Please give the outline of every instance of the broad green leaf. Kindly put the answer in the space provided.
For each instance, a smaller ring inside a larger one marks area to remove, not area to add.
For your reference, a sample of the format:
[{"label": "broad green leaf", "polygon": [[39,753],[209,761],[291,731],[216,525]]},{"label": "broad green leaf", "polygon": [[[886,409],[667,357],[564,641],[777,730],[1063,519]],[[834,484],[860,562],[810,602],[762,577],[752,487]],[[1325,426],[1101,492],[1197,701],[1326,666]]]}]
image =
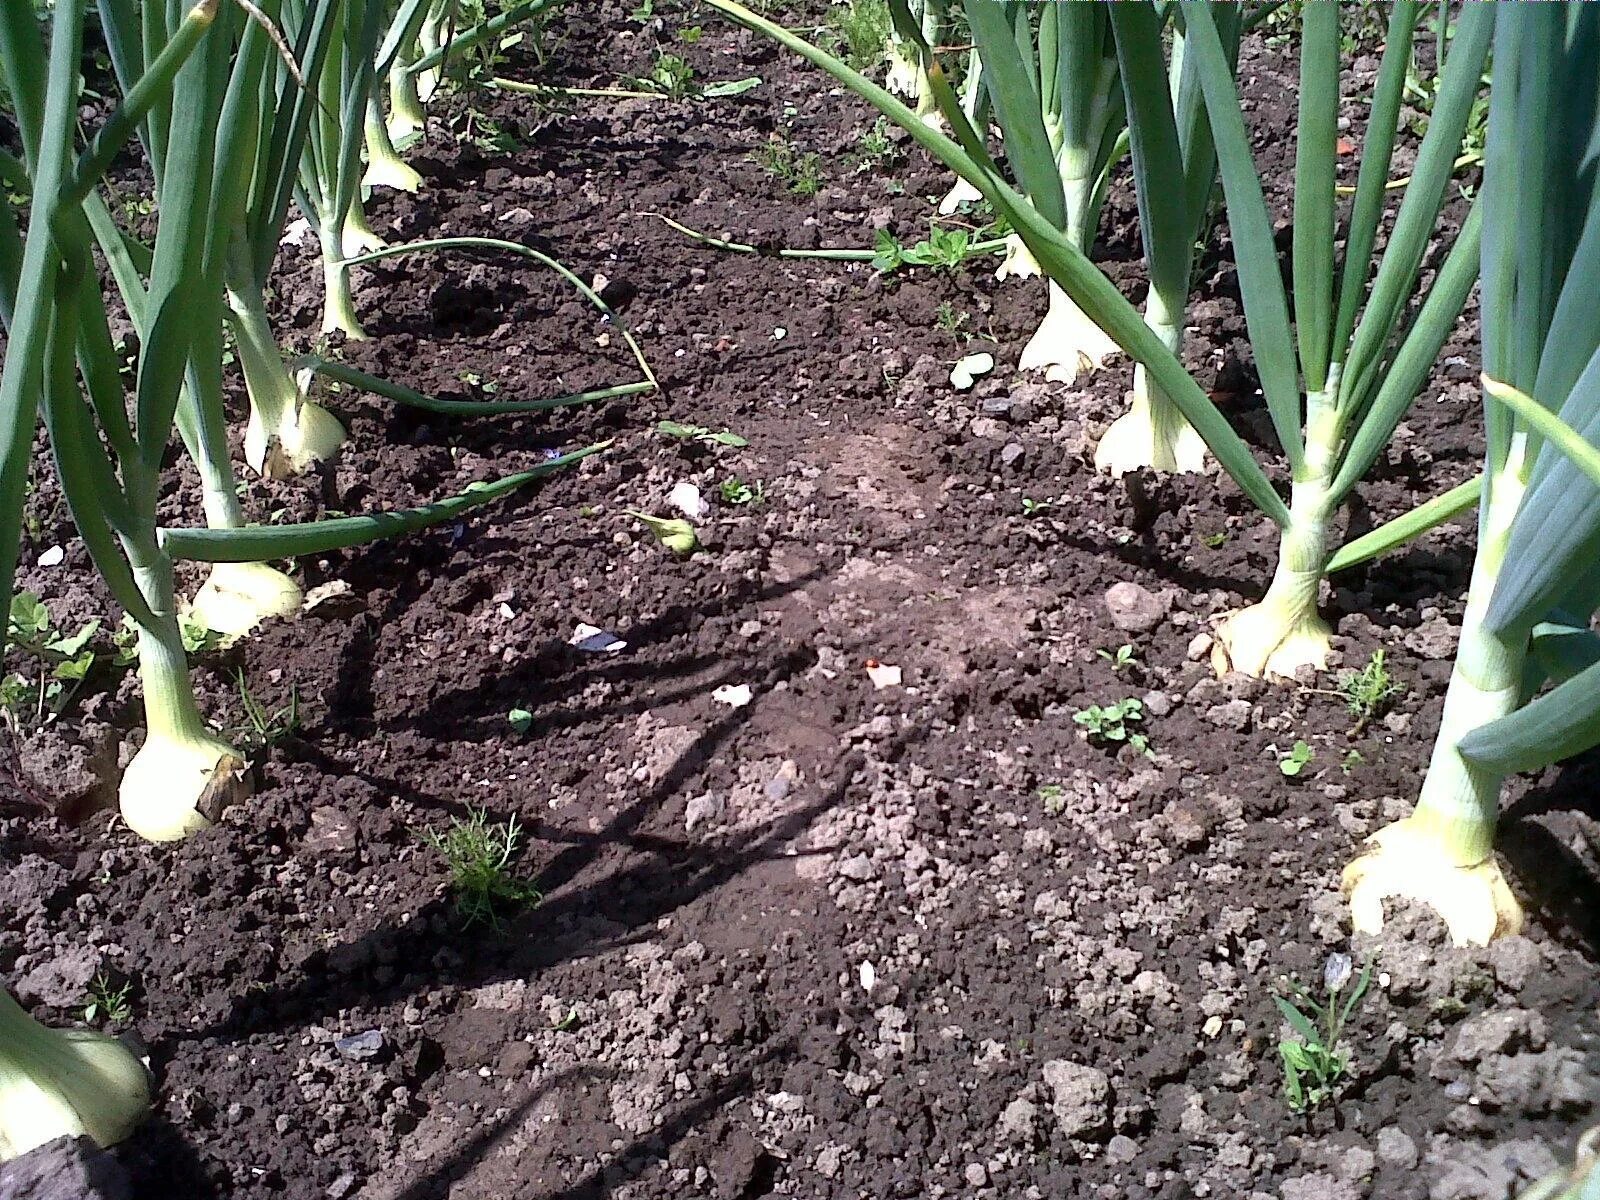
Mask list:
[{"label": "broad green leaf", "polygon": [[96,657],[92,651],[84,652],[56,665],[52,673],[56,679],[66,681],[81,681],[86,677],[94,662]]},{"label": "broad green leaf", "polygon": [[1535,482],[1523,499],[1508,535],[1507,547],[1485,621],[1490,628],[1501,632],[1530,626],[1545,617],[1578,575],[1593,571],[1600,554],[1600,451],[1592,442],[1600,436],[1600,352],[1598,348],[1557,416],[1533,397],[1485,377],[1485,395],[1515,412],[1518,420],[1544,437],[1548,443],[1535,468]]},{"label": "broad green leaf", "polygon": [[1333,286],[1335,241],[1334,213],[1340,51],[1339,6],[1332,0],[1307,0],[1303,7],[1293,204],[1292,260],[1295,325],[1305,389],[1316,393],[1326,390],[1333,325]]},{"label": "broad green leaf", "polygon": [[1501,776],[1542,769],[1600,744],[1600,664],[1582,671],[1504,717],[1477,728],[1460,740],[1459,751],[1470,763]]},{"label": "broad green leaf", "polygon": [[51,629],[52,619],[48,608],[32,591],[22,591],[13,595],[10,606],[10,622],[15,636],[31,641]]},{"label": "broad green leaf", "polygon": [[456,496],[428,505],[364,516],[336,518],[270,527],[252,526],[236,529],[167,528],[160,531],[161,542],[172,558],[208,562],[254,562],[328,552],[426,528],[468,512],[608,447],[609,440],[566,454],[531,469],[487,483],[474,483]]},{"label": "broad green leaf", "polygon": [[1329,574],[1356,566],[1407,544],[1423,534],[1478,504],[1482,488],[1482,476],[1480,475],[1427,501],[1406,513],[1347,543],[1335,553],[1325,570]]},{"label": "broad green leaf", "polygon": [[1321,1036],[1312,1021],[1291,1002],[1282,996],[1275,996],[1274,1000],[1285,1020],[1300,1036],[1313,1043],[1320,1042]]},{"label": "broad green leaf", "polygon": [[70,658],[78,654],[88,643],[100,627],[100,620],[93,619],[82,627],[76,634],[52,640],[46,646],[47,650]]}]

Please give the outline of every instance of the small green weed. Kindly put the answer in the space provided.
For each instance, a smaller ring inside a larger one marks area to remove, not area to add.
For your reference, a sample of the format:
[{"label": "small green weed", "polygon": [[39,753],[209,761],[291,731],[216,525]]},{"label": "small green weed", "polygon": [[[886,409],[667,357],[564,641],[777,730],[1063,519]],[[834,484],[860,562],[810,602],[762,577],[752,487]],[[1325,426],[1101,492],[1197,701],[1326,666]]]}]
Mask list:
[{"label": "small green weed", "polygon": [[[207,626],[199,616],[192,613],[184,613],[179,617],[180,636],[186,653],[190,655],[202,654],[216,649],[222,645],[223,640],[222,636]],[[325,511],[324,516],[332,516],[330,512]]]},{"label": "small green weed", "polygon": [[98,971],[89,985],[84,999],[83,1020],[90,1025],[103,1020],[110,1023],[121,1023],[127,1021],[132,1015],[131,995],[134,987],[130,981],[118,985],[105,971]]},{"label": "small green weed", "polygon": [[1036,500],[1024,496],[1021,501],[1022,512],[1025,517],[1031,518],[1043,515],[1054,507],[1054,502],[1050,500]]},{"label": "small green weed", "polygon": [[879,229],[875,235],[873,267],[881,273],[891,273],[903,266],[929,266],[953,274],[965,261],[976,253],[975,240],[968,230],[932,226],[927,238],[907,247],[901,243],[886,229]]},{"label": "small green weed", "polygon": [[62,715],[98,658],[89,644],[100,627],[100,620],[91,620],[71,634],[56,627],[50,610],[35,594],[26,591],[13,594],[8,615],[7,642],[37,659],[38,676],[13,674],[0,679],[0,712],[13,730],[27,724],[42,724]]},{"label": "small green weed", "polygon": [[494,395],[498,390],[498,384],[492,379],[487,380],[477,372],[466,370],[460,370],[457,378],[472,390],[487,395]]},{"label": "small green weed", "polygon": [[1344,700],[1355,723],[1350,732],[1352,737],[1359,737],[1372,720],[1381,715],[1394,700],[1405,691],[1404,685],[1393,679],[1386,668],[1385,653],[1381,648],[1374,651],[1366,665],[1359,671],[1347,671],[1338,679],[1337,692]]},{"label": "small green weed", "polygon": [[638,77],[629,77],[628,84],[640,90],[653,92],[670,99],[679,100],[695,94],[696,90],[693,66],[680,55],[658,49],[655,53],[649,74]]},{"label": "small green weed", "polygon": [[1298,777],[1314,757],[1314,750],[1305,740],[1296,740],[1289,752],[1281,755],[1278,760],[1278,766],[1281,773],[1288,778]]},{"label": "small green weed", "polygon": [[1048,816],[1059,816],[1065,809],[1065,790],[1063,786],[1058,784],[1047,784],[1039,787],[1037,793]]},{"label": "small green weed", "polygon": [[458,144],[471,145],[484,155],[501,155],[513,153],[520,149],[521,141],[517,132],[503,125],[470,105],[465,111],[449,119],[446,125]]},{"label": "small green weed", "polygon": [[499,928],[499,910],[538,903],[543,897],[532,883],[516,878],[509,869],[520,843],[520,829],[514,817],[503,823],[490,824],[485,810],[468,807],[466,820],[455,818],[444,832],[430,830],[421,834],[423,841],[440,855],[449,870],[457,908],[468,926],[481,921]]},{"label": "small green weed", "polygon": [[886,119],[880,116],[859,140],[856,158],[858,172],[886,169],[898,158],[898,152],[889,132],[893,127]]},{"label": "small green weed", "polygon": [[1139,666],[1135,651],[1131,644],[1123,644],[1114,650],[1104,649],[1097,650],[1097,656],[1109,662],[1115,672],[1120,673],[1124,670]]},{"label": "small green weed", "polygon": [[734,506],[758,506],[764,501],[764,490],[761,482],[747,483],[735,475],[718,483],[718,494],[724,503]]},{"label": "small green weed", "polygon": [[765,171],[779,181],[793,194],[799,196],[813,196],[821,189],[822,175],[819,155],[814,152],[801,153],[789,142],[779,134],[775,134],[752,157]]},{"label": "small green weed", "polygon": [[936,309],[935,320],[937,327],[946,333],[955,334],[959,333],[968,322],[971,314],[956,309],[951,301],[943,300]]},{"label": "small green weed", "polygon": [[1074,713],[1073,719],[1075,723],[1085,728],[1091,740],[1106,744],[1119,745],[1125,743],[1138,752],[1152,758],[1154,754],[1147,735],[1131,727],[1142,723],[1144,718],[1142,702],[1134,698],[1126,698],[1107,705],[1093,705]]},{"label": "small green weed", "polygon": [[244,721],[230,731],[231,738],[247,757],[264,753],[296,733],[300,727],[297,690],[291,683],[286,704],[271,712],[251,693],[243,668],[238,668],[234,675]]},{"label": "small green weed", "polygon": [[829,10],[828,26],[847,64],[858,71],[878,65],[885,53],[892,26],[888,5],[884,0],[849,0],[848,4],[837,5]]},{"label": "small green weed", "polygon": [[1333,1100],[1349,1069],[1350,1052],[1339,1044],[1349,1017],[1366,992],[1371,981],[1371,964],[1365,964],[1351,987],[1352,961],[1349,955],[1333,954],[1327,959],[1324,970],[1325,1000],[1318,1000],[1293,979],[1283,980],[1292,995],[1273,997],[1294,1035],[1280,1040],[1278,1048],[1284,1072],[1284,1096],[1291,1110],[1300,1114]]},{"label": "small green weed", "polygon": [[520,735],[526,734],[531,728],[533,724],[533,715],[531,711],[518,707],[510,710],[507,715],[507,719],[514,732]]},{"label": "small green weed", "polygon": [[551,1029],[556,1032],[573,1032],[579,1027],[581,1020],[580,1015],[576,1006],[569,1006],[568,1010],[564,1016],[552,1020]]},{"label": "small green weed", "polygon": [[1358,750],[1352,748],[1346,752],[1341,760],[1340,767],[1342,773],[1346,775],[1350,774],[1358,767],[1364,764],[1366,760]]},{"label": "small green weed", "polygon": [[656,430],[661,434],[696,444],[720,446],[732,448],[743,448],[749,445],[748,440],[726,429],[718,432],[704,426],[689,424],[668,420],[662,420],[657,423]]}]

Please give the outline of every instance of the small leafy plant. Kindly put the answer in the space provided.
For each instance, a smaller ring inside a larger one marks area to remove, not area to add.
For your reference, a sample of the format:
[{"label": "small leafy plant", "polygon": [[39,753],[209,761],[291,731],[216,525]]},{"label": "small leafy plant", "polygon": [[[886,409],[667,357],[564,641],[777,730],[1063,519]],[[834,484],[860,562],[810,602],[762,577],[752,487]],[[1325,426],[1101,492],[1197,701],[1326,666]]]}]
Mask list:
[{"label": "small leafy plant", "polygon": [[653,92],[670,99],[684,99],[696,93],[693,67],[682,56],[657,49],[650,70],[646,76],[630,78],[629,82],[640,90]]},{"label": "small leafy plant", "polygon": [[1352,737],[1358,737],[1372,721],[1383,713],[1396,697],[1404,693],[1405,686],[1392,678],[1386,667],[1384,649],[1375,649],[1370,659],[1361,670],[1344,672],[1339,679],[1337,689],[1355,723],[1350,732]]},{"label": "small leafy plant", "polygon": [[1048,500],[1036,500],[1024,496],[1021,501],[1022,512],[1025,517],[1030,518],[1041,516],[1053,508],[1055,502]]},{"label": "small leafy plant", "polygon": [[1331,954],[1324,966],[1324,1000],[1316,999],[1292,978],[1284,981],[1292,996],[1274,996],[1277,1006],[1294,1035],[1280,1040],[1278,1048],[1284,1071],[1284,1096],[1292,1112],[1304,1113],[1333,1100],[1349,1069],[1349,1051],[1340,1044],[1345,1024],[1370,985],[1371,963],[1364,964],[1352,986],[1353,962],[1348,954]]},{"label": "small leafy plant", "polygon": [[897,157],[896,148],[890,136],[891,124],[884,118],[880,116],[858,141],[857,162],[858,172],[887,168]]},{"label": "small leafy plant", "polygon": [[533,724],[533,712],[520,707],[510,709],[507,715],[507,719],[514,732],[520,735],[525,734],[530,730]]},{"label": "small leafy plant", "polygon": [[902,244],[886,229],[879,229],[875,236],[873,266],[879,273],[889,274],[905,265],[934,267],[952,274],[978,251],[972,234],[967,230],[932,226],[926,238],[909,247]]},{"label": "small leafy plant", "polygon": [[0,680],[0,710],[14,728],[24,723],[41,724],[62,714],[97,659],[89,644],[101,624],[93,619],[71,635],[55,627],[49,608],[33,593],[24,591],[13,595],[8,616],[8,643],[39,660],[39,675],[37,679],[15,673]]},{"label": "small leafy plant", "polygon": [[1142,723],[1144,716],[1142,702],[1134,698],[1125,698],[1108,705],[1093,705],[1074,713],[1073,719],[1075,723],[1085,728],[1091,741],[1115,745],[1126,743],[1136,751],[1149,757],[1155,757],[1147,735],[1131,727]]},{"label": "small leafy plant", "polygon": [[1305,740],[1296,740],[1289,752],[1281,755],[1278,760],[1279,771],[1286,777],[1291,778],[1299,776],[1314,757],[1314,750]]},{"label": "small leafy plant", "polygon": [[1104,649],[1097,650],[1097,656],[1109,662],[1115,672],[1120,673],[1124,670],[1139,666],[1134,647],[1130,644],[1123,644],[1114,650]]},{"label": "small leafy plant", "polygon": [[821,189],[822,174],[819,155],[815,152],[800,152],[780,134],[774,134],[752,157],[768,173],[784,185],[792,194],[800,196],[813,196]]},{"label": "small leafy plant", "polygon": [[105,971],[98,971],[87,989],[83,1010],[83,1020],[90,1025],[103,1020],[112,1023],[120,1023],[128,1020],[132,1015],[131,996],[133,988],[131,981],[118,985]]},{"label": "small leafy plant", "polygon": [[1058,816],[1065,810],[1065,788],[1059,784],[1047,784],[1039,787],[1037,793],[1043,804],[1045,812],[1051,816]]},{"label": "small leafy plant", "polygon": [[520,148],[521,142],[515,129],[506,127],[477,109],[469,105],[463,112],[448,119],[446,124],[451,134],[458,143],[468,145],[487,155],[500,155],[513,153]]},{"label": "small leafy plant", "polygon": [[656,427],[659,433],[688,442],[711,446],[720,446],[732,448],[743,448],[749,445],[749,440],[726,429],[716,432],[705,426],[684,423],[668,420],[660,420]]},{"label": "small leafy plant", "polygon": [[734,506],[759,506],[764,500],[764,490],[760,480],[750,484],[735,476],[731,476],[718,484],[718,494],[724,503]]},{"label": "small leafy plant", "polygon": [[457,908],[468,926],[481,921],[498,928],[500,911],[538,903],[543,896],[532,883],[517,878],[510,869],[521,839],[521,831],[514,817],[503,823],[491,824],[484,809],[468,807],[466,820],[456,817],[445,831],[426,831],[421,835],[424,842],[440,855],[449,870]]}]

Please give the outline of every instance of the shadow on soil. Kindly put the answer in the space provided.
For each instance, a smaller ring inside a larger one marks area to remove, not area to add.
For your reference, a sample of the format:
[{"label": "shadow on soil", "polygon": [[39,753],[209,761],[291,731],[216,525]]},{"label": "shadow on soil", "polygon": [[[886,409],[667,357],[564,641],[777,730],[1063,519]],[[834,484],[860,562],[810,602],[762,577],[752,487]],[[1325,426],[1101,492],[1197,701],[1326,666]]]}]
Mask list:
[{"label": "shadow on soil", "polygon": [[[388,922],[339,949],[350,962],[429,962],[446,943],[457,953],[459,970],[440,970],[420,978],[416,972],[375,988],[368,974],[326,974],[326,951],[301,964],[297,979],[232,1001],[225,1017],[206,1029],[185,1030],[182,1038],[220,1037],[282,1030],[342,1008],[370,1008],[410,997],[421,986],[475,987],[515,977],[529,979],[572,957],[582,957],[631,942],[654,928],[656,920],[731,882],[759,862],[791,857],[785,847],[838,801],[859,769],[859,757],[850,754],[837,764],[831,783],[766,827],[743,837],[702,843],[644,831],[757,712],[760,699],[705,726],[655,784],[622,807],[594,834],[526,818],[524,830],[533,841],[564,844],[537,872],[544,903],[506,922],[501,931],[481,931],[462,939],[448,898],[435,899],[404,923]],[[587,723],[605,724],[673,701],[674,693],[641,694],[652,682],[676,681],[706,666],[707,656],[613,665],[556,644],[517,670],[535,677],[547,670],[546,694],[539,699],[533,733]],[[466,805],[421,792],[405,780],[351,766],[311,746],[299,746],[297,755],[330,776],[358,776],[386,794],[446,814],[466,814]],[[810,645],[788,645],[758,664],[743,662],[740,677],[755,686],[758,698],[772,694],[777,683],[800,677],[817,657]],[[628,684],[631,697],[602,710],[558,710],[557,714],[538,714],[546,702],[578,696],[597,677]],[[627,631],[642,646],[684,630],[691,613],[677,608]],[[471,711],[480,694],[499,686],[488,680],[437,702],[437,710]],[[818,578],[821,568],[753,598],[767,603]],[[747,608],[748,598],[726,594],[703,619],[724,608]],[[697,680],[693,694],[704,694],[705,680]]]},{"label": "shadow on soil", "polygon": [[[1549,772],[1503,814],[1495,846],[1510,864],[1513,885],[1527,896],[1529,912],[1563,941],[1591,958],[1600,956],[1600,834],[1600,761],[1592,754]],[[1574,849],[1574,843],[1585,847],[1587,855]]]}]

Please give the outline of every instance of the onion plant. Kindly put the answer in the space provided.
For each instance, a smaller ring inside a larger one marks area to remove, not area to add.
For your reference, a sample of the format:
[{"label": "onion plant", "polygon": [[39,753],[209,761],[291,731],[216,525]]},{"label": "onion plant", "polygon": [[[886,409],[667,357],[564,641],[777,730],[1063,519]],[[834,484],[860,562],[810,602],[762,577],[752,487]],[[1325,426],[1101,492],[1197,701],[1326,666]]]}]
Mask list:
[{"label": "onion plant", "polygon": [[[495,46],[514,26],[539,18],[565,0],[519,0],[491,16],[481,9],[471,14],[460,0],[402,0],[395,7],[378,56],[378,72],[388,80],[389,114],[380,131],[369,124],[368,151],[374,162],[386,155],[383,148],[407,141],[422,131],[426,123],[426,102],[436,91],[446,63],[485,46]],[[462,22],[469,14],[482,19]]]},{"label": "onion plant", "polygon": [[[917,114],[925,121],[938,122],[939,112],[931,81],[923,65],[922,45],[938,45],[948,25],[946,0],[905,0],[905,12],[892,21],[886,50],[888,62],[885,85],[890,92],[914,101]],[[914,24],[915,34],[907,32],[906,19]]]},{"label": "onion plant", "polygon": [[[1181,347],[1196,248],[1205,233],[1217,177],[1217,159],[1203,100],[1197,56],[1186,53],[1183,29],[1172,30],[1170,62],[1163,80],[1162,35],[1156,12],[1145,4],[1109,6],[1126,97],[1136,190],[1149,283],[1144,320],[1174,355]],[[1096,448],[1095,466],[1116,476],[1138,469],[1197,473],[1204,468],[1205,444],[1172,401],[1152,382],[1143,364],[1135,365],[1130,411],[1112,423]],[[1237,58],[1240,7],[1225,3],[1210,10],[1231,69]]]},{"label": "onion plant", "polygon": [[[962,112],[973,129],[981,131],[987,129],[992,116],[993,108],[979,50],[974,46],[967,54],[960,95]],[[965,204],[975,204],[982,200],[982,194],[964,178],[958,176],[955,182],[936,208],[940,215],[952,215]]]},{"label": "onion plant", "polygon": [[[0,76],[12,97],[31,191],[25,234],[8,194],[0,212],[0,275],[11,322],[0,380],[0,595],[11,594],[19,543],[28,453],[41,409],[60,489],[103,583],[135,627],[147,733],[120,782],[120,803],[128,827],[152,840],[172,840],[209,825],[227,803],[249,791],[241,758],[203,721],[191,687],[174,590],[175,561],[245,564],[325,552],[447,520],[598,449],[592,446],[433,505],[398,512],[265,528],[167,529],[158,524],[162,465],[173,432],[205,421],[194,382],[221,362],[221,247],[226,244],[223,194],[240,180],[218,171],[246,107],[229,63],[274,50],[266,14],[203,0],[186,14],[161,49],[122,90],[121,103],[81,156],[74,157],[76,115],[86,99],[79,73],[86,0],[58,0],[47,52],[29,6],[0,5]],[[161,205],[145,283],[127,290],[142,311],[133,313],[139,334],[129,393],[92,254],[92,189],[120,148],[147,117],[159,150]],[[131,27],[102,20],[110,41]]]},{"label": "onion plant", "polygon": [[[1086,3],[1034,5],[1015,0],[966,3],[966,13],[1008,159],[1028,202],[1074,249],[1086,254],[1091,248],[1103,208],[1113,163],[1121,156],[1124,115],[1121,78],[1109,18],[1112,6]],[[1043,369],[1049,379],[1072,383],[1081,371],[1099,368],[1119,347],[1053,278],[1049,280],[1047,316],[1021,352],[1020,369]],[[1019,231],[997,276],[1039,276],[1040,264]],[[918,47],[928,65],[924,73],[936,92],[945,92],[945,118],[982,137],[958,104],[953,106],[926,41]],[[891,0],[891,11],[907,39],[917,32],[905,27],[904,0]]]},{"label": "onion plant", "polygon": [[[1489,48],[1494,6],[1472,3],[1461,8],[1433,114],[1383,250],[1375,259],[1410,45],[1423,5],[1403,0],[1394,6],[1371,107],[1366,144],[1339,265],[1334,174],[1339,86],[1339,8],[1328,0],[1303,5],[1302,77],[1296,167],[1293,287],[1286,289],[1224,39],[1211,2],[1185,0],[1179,5],[1184,59],[1192,58],[1219,164],[1250,338],[1268,409],[1292,476],[1287,505],[1247,446],[1167,344],[1092,264],[1059,219],[1061,209],[1044,170],[1054,161],[1044,121],[1008,119],[1035,96],[1025,54],[999,59],[987,49],[1009,30],[1025,45],[1025,24],[1009,5],[968,0],[968,12],[1007,136],[1007,151],[1026,198],[1003,177],[934,62],[929,73],[955,137],[929,129],[903,104],[825,52],[731,0],[705,0],[727,16],[785,43],[878,107],[928,151],[978,187],[1088,324],[1107,331],[1147,372],[1148,382],[1178,409],[1245,494],[1280,527],[1280,563],[1263,601],[1232,616],[1218,632],[1219,664],[1256,675],[1292,676],[1300,667],[1326,665],[1330,631],[1316,610],[1322,577],[1397,546],[1473,503],[1475,487],[1462,487],[1338,549],[1333,522],[1337,511],[1382,452],[1457,320],[1474,280],[1482,217],[1475,207],[1457,233],[1440,220],[1454,163]],[[1115,20],[1116,49],[1141,64],[1139,76],[1116,84],[1128,89],[1139,147],[1134,166],[1149,221],[1160,208],[1153,190],[1184,180],[1182,142],[1166,76],[1151,42],[1160,29],[1151,5],[1050,5],[1058,22]],[[1430,288],[1418,289],[1429,243],[1450,244]]]},{"label": "onion plant", "polygon": [[[318,102],[310,127],[295,197],[320,240],[325,278],[323,329],[357,339],[365,338],[352,298],[348,259],[384,245],[365,219],[364,188],[382,185],[415,192],[421,179],[399,156],[394,144],[420,131],[425,121],[424,96],[432,96],[446,60],[498,39],[509,29],[552,8],[560,0],[526,0],[464,29],[456,28],[463,6],[459,0],[404,0],[392,8],[382,0],[350,0],[336,7],[328,50],[313,78]],[[285,24],[294,31],[313,28],[305,12],[319,10],[318,0],[284,0]],[[387,76],[391,85],[391,117],[384,121],[379,98],[379,80]]]},{"label": "onion plant", "polygon": [[117,1039],[85,1029],[56,1030],[42,1025],[24,1011],[8,993],[0,989],[0,1163],[23,1154],[58,1138],[87,1136],[104,1149],[124,1140],[146,1116],[151,1104],[148,1072],[138,1058]]},{"label": "onion plant", "polygon": [[[293,373],[286,364],[270,323],[265,297],[282,238],[290,198],[313,158],[310,133],[325,120],[323,92],[308,81],[321,80],[334,47],[339,8],[360,9],[362,4],[335,5],[326,0],[289,0],[287,7],[299,26],[291,58],[267,62],[244,95],[256,97],[232,152],[248,184],[238,201],[223,266],[227,315],[250,403],[243,445],[247,463],[261,475],[277,478],[297,474],[330,457],[345,440],[343,424],[311,397],[308,380]],[[263,11],[279,15],[287,6],[279,0]],[[348,283],[341,272],[342,294],[348,304]],[[235,75],[246,68],[243,60],[235,60]]]},{"label": "onion plant", "polygon": [[1487,443],[1476,551],[1457,654],[1432,755],[1413,815],[1381,830],[1345,875],[1357,929],[1373,931],[1382,925],[1384,898],[1399,897],[1431,906],[1443,916],[1457,942],[1481,942],[1517,928],[1521,917],[1492,854],[1499,794],[1507,775],[1543,768],[1600,743],[1600,641],[1589,627],[1600,600],[1600,316],[1592,291],[1600,264],[1600,189],[1595,170],[1596,137],[1600,132],[1600,10],[1590,5],[1484,5],[1495,13],[1494,62],[1482,198],[1486,225],[1481,258],[1482,359]]},{"label": "onion plant", "polygon": [[[222,529],[244,525],[237,481],[229,460],[223,401],[223,294],[230,263],[239,274],[250,255],[245,243],[260,224],[258,213],[277,202],[277,220],[269,223],[273,251],[288,195],[270,196],[270,148],[274,98],[265,88],[279,49],[270,35],[231,10],[211,36],[232,38],[236,48],[225,78],[212,82],[207,93],[221,98],[215,111],[219,123],[209,164],[210,179],[204,194],[195,193],[192,164],[174,160],[183,147],[171,140],[172,104],[157,101],[137,127],[152,172],[158,213],[208,197],[196,275],[189,277],[183,299],[193,323],[194,340],[176,413],[177,426],[199,472],[207,523]],[[194,612],[208,628],[228,638],[246,634],[264,618],[297,613],[302,597],[297,583],[265,563],[218,564],[194,599]],[[152,337],[151,323],[159,311],[152,302],[153,266],[115,225],[97,195],[89,195],[85,210],[141,343]],[[106,4],[100,18],[121,87],[130,90],[153,54],[173,36],[178,25],[159,10],[141,13],[128,4]],[[246,438],[247,453],[260,423],[255,395],[264,392],[259,333],[249,319],[254,312],[265,322],[259,283],[252,291],[235,283],[227,291],[245,317],[239,324],[239,348],[252,388],[252,427]],[[315,414],[340,435],[338,423],[318,409]],[[294,147],[288,139],[278,140],[279,159]],[[268,21],[278,4],[269,2],[260,15]],[[266,346],[282,369],[266,329]],[[294,427],[310,427],[309,416]]]},{"label": "onion plant", "polygon": [[343,259],[383,245],[365,219],[362,192],[364,134],[375,82],[383,13],[381,0],[349,0],[328,10],[316,0],[284,0],[282,11],[288,35],[299,40],[319,28],[318,17],[326,12],[327,49],[306,81],[318,100],[310,119],[295,192],[299,206],[318,237],[323,259],[325,292],[322,325],[324,332],[340,332],[352,340],[366,337],[354,307],[348,268],[342,266]]},{"label": "onion plant", "polygon": [[[1473,284],[1482,218],[1475,208],[1457,231],[1446,209],[1454,166],[1481,82],[1492,29],[1493,6],[1470,3],[1460,10],[1433,113],[1383,250],[1374,262],[1412,37],[1425,5],[1394,4],[1372,99],[1361,166],[1349,215],[1341,232],[1334,187],[1340,90],[1340,8],[1327,0],[1302,5],[1301,69],[1294,184],[1291,288],[1286,290],[1266,202],[1253,161],[1235,87],[1206,4],[1184,4],[1217,150],[1250,338],[1263,393],[1292,477],[1289,521],[1282,526],[1277,571],[1263,601],[1232,616],[1219,631],[1218,644],[1232,666],[1251,674],[1291,676],[1301,666],[1325,667],[1330,633],[1317,611],[1318,591],[1335,553],[1331,524],[1340,506],[1383,451],[1457,321]],[[1418,287],[1430,241],[1447,251],[1430,287]],[[1336,255],[1338,233],[1343,232],[1343,262]]]}]

